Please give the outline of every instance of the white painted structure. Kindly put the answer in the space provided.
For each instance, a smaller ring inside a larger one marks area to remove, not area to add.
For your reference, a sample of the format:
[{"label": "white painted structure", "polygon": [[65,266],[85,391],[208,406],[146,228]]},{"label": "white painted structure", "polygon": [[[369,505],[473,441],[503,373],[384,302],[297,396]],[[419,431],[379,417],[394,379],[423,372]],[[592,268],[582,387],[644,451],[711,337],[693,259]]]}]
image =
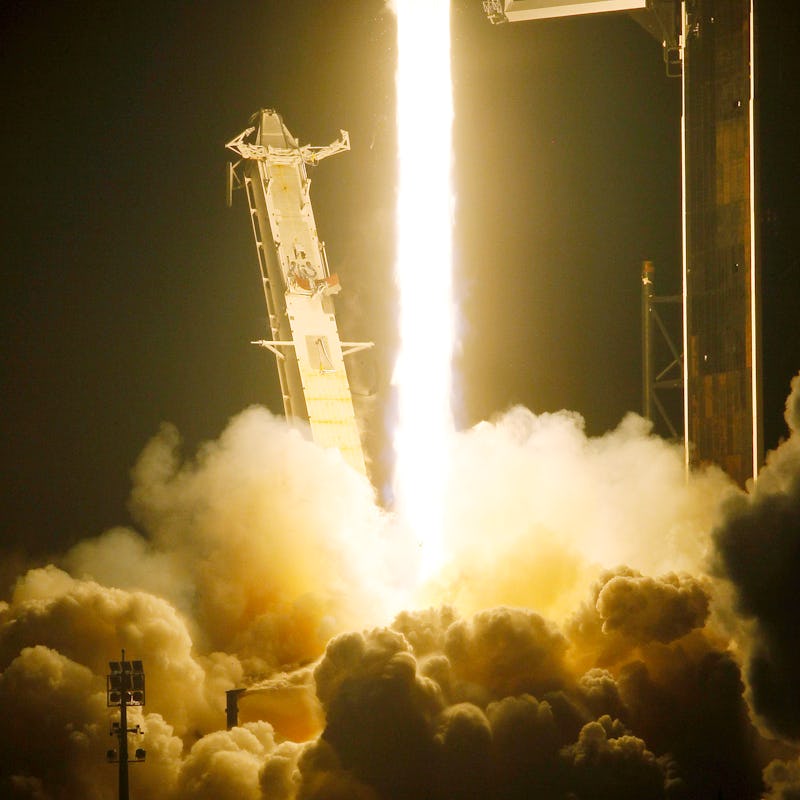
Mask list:
[{"label": "white painted structure", "polygon": [[366,475],[365,461],[343,356],[372,346],[371,342],[342,342],[339,337],[332,296],[340,291],[338,276],[330,273],[323,243],[319,240],[310,197],[310,184],[305,165],[315,165],[324,158],[349,149],[349,135],[341,130],[339,139],[324,147],[299,146],[275,110],[261,110],[253,117],[254,124],[226,145],[241,158],[229,170],[229,200],[233,187],[246,189],[268,314],[271,338],[254,342],[275,353],[287,418],[308,421],[314,441],[326,448],[337,448],[352,467]]},{"label": "white painted structure", "polygon": [[557,0],[484,0],[484,9],[493,22],[511,21],[512,22],[606,12],[642,9],[646,7],[646,0]]}]

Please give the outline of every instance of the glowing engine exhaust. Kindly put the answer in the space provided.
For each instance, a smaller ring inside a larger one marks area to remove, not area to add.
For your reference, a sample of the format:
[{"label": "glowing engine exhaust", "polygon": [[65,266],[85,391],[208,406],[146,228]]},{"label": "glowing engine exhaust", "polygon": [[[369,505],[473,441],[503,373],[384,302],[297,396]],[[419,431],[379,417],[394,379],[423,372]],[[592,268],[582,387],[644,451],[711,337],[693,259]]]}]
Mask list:
[{"label": "glowing engine exhaust", "polygon": [[453,345],[452,244],[453,196],[451,182],[451,137],[453,114],[450,63],[450,0],[396,0],[398,55],[396,79],[398,151],[397,248],[395,275],[399,293],[400,319],[400,348],[392,379],[398,395],[398,423],[394,438],[395,458],[395,508],[417,538],[422,549],[422,577],[432,575],[443,562],[444,500],[449,471],[449,454],[453,428],[451,405],[451,365]]}]

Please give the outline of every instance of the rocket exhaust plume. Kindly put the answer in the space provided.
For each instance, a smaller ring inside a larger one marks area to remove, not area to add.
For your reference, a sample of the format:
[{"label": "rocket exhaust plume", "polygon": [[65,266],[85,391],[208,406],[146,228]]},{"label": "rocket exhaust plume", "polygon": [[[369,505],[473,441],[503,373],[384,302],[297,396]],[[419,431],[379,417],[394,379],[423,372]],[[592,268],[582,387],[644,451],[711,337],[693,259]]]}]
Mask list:
[{"label": "rocket exhaust plume", "polygon": [[[797,577],[800,573],[800,374],[787,404],[788,439],[771,455],[756,487],[745,494],[714,468],[685,475],[681,450],[652,435],[648,422],[632,414],[603,437],[588,437],[579,413],[536,414],[517,407],[466,432],[454,433],[450,409],[450,354],[452,350],[450,132],[448,3],[438,0],[396,0],[400,60],[397,82],[400,155],[397,272],[401,301],[401,347],[394,378],[401,413],[397,436],[397,508],[422,544],[424,574],[432,576],[448,555],[429,608],[394,612],[406,584],[405,547],[362,476],[261,408],[248,408],[192,457],[183,457],[177,430],[166,424],[145,448],[133,470],[130,509],[136,528],[115,528],[77,545],[53,564],[25,572],[0,604],[0,797],[12,800],[103,800],[114,795],[115,776],[102,757],[110,742],[105,660],[124,646],[148,664],[148,704],[130,719],[143,725],[147,763],[131,775],[133,796],[157,800],[689,800],[796,800],[800,795],[800,715]],[[239,723],[224,731],[226,691],[244,686]]]},{"label": "rocket exhaust plume", "polygon": [[399,351],[392,380],[398,396],[398,421],[394,438],[395,460],[395,509],[414,534],[422,550],[422,576],[431,576],[443,562],[444,497],[449,473],[449,452],[453,428],[451,405],[451,362],[453,345],[452,244],[451,135],[453,112],[450,65],[450,0],[398,0],[393,5],[397,18],[398,65],[396,74],[398,153],[397,243],[395,277],[399,292]]},{"label": "rocket exhaust plume", "polygon": [[[755,490],[745,495],[716,470],[684,476],[681,450],[651,435],[645,421],[631,416],[603,438],[587,437],[576,414],[535,415],[521,408],[455,437],[454,481],[461,489],[448,512],[458,533],[447,570],[460,572],[459,609],[444,606],[392,614],[378,609],[399,558],[371,493],[357,474],[261,409],[246,410],[192,459],[180,458],[177,431],[166,426],[145,449],[133,472],[132,511],[140,531],[118,528],[80,544],[54,565],[21,574],[10,596],[0,603],[0,711],[15,722],[0,729],[0,797],[99,800],[113,795],[115,776],[102,758],[110,740],[104,678],[108,654],[125,645],[148,662],[148,705],[131,720],[143,726],[147,763],[131,775],[133,795],[158,800],[318,800],[343,797],[370,800],[551,799],[685,800],[720,796],[748,800],[790,800],[800,789],[796,575],[800,572],[800,376],[786,411],[791,436],[770,457]],[[225,732],[225,691],[243,686],[239,724]],[[764,728],[756,728],[746,701],[745,680]],[[713,546],[714,575],[702,568]]]}]

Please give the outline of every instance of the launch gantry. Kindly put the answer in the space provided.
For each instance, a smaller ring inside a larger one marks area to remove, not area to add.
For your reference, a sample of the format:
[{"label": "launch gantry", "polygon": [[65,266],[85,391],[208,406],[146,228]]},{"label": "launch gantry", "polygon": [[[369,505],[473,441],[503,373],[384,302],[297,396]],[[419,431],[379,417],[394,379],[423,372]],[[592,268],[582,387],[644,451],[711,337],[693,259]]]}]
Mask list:
[{"label": "launch gantry", "polygon": [[[483,5],[490,22],[499,23],[625,10],[661,42],[667,74],[681,79],[682,298],[683,354],[672,348],[682,367],[684,446],[687,464],[717,463],[742,486],[756,477],[763,461],[762,314],[761,272],[764,253],[757,147],[762,94],[757,85],[757,32],[774,11],[757,0],[484,0]],[[645,375],[645,384],[654,385]]]},{"label": "launch gantry", "polygon": [[340,291],[338,275],[330,273],[324,244],[319,240],[310,197],[310,184],[305,165],[315,165],[327,157],[350,149],[348,132],[341,130],[339,139],[324,147],[300,146],[275,110],[263,109],[252,118],[253,124],[226,145],[241,158],[229,167],[229,206],[234,187],[246,190],[269,320],[270,338],[253,342],[275,353],[286,417],[308,422],[314,441],[326,448],[337,448],[352,467],[366,475],[365,461],[343,356],[371,347],[371,342],[341,342],[336,324],[333,296]]}]

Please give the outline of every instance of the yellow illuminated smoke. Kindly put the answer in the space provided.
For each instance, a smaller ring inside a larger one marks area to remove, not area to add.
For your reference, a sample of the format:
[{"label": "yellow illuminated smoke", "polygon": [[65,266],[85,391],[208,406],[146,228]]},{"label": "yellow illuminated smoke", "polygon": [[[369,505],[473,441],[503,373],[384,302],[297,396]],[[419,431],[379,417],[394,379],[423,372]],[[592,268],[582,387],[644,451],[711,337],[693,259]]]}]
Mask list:
[{"label": "yellow illuminated smoke", "polygon": [[452,253],[451,236],[453,201],[451,182],[451,134],[453,114],[450,66],[450,0],[396,0],[398,51],[397,75],[398,189],[396,282],[399,290],[400,318],[400,348],[393,379],[398,395],[398,425],[395,435],[395,487],[396,509],[415,534],[422,549],[423,574],[430,576],[443,561],[444,496],[449,472],[449,455],[453,425],[451,407],[451,363],[453,343]]}]

